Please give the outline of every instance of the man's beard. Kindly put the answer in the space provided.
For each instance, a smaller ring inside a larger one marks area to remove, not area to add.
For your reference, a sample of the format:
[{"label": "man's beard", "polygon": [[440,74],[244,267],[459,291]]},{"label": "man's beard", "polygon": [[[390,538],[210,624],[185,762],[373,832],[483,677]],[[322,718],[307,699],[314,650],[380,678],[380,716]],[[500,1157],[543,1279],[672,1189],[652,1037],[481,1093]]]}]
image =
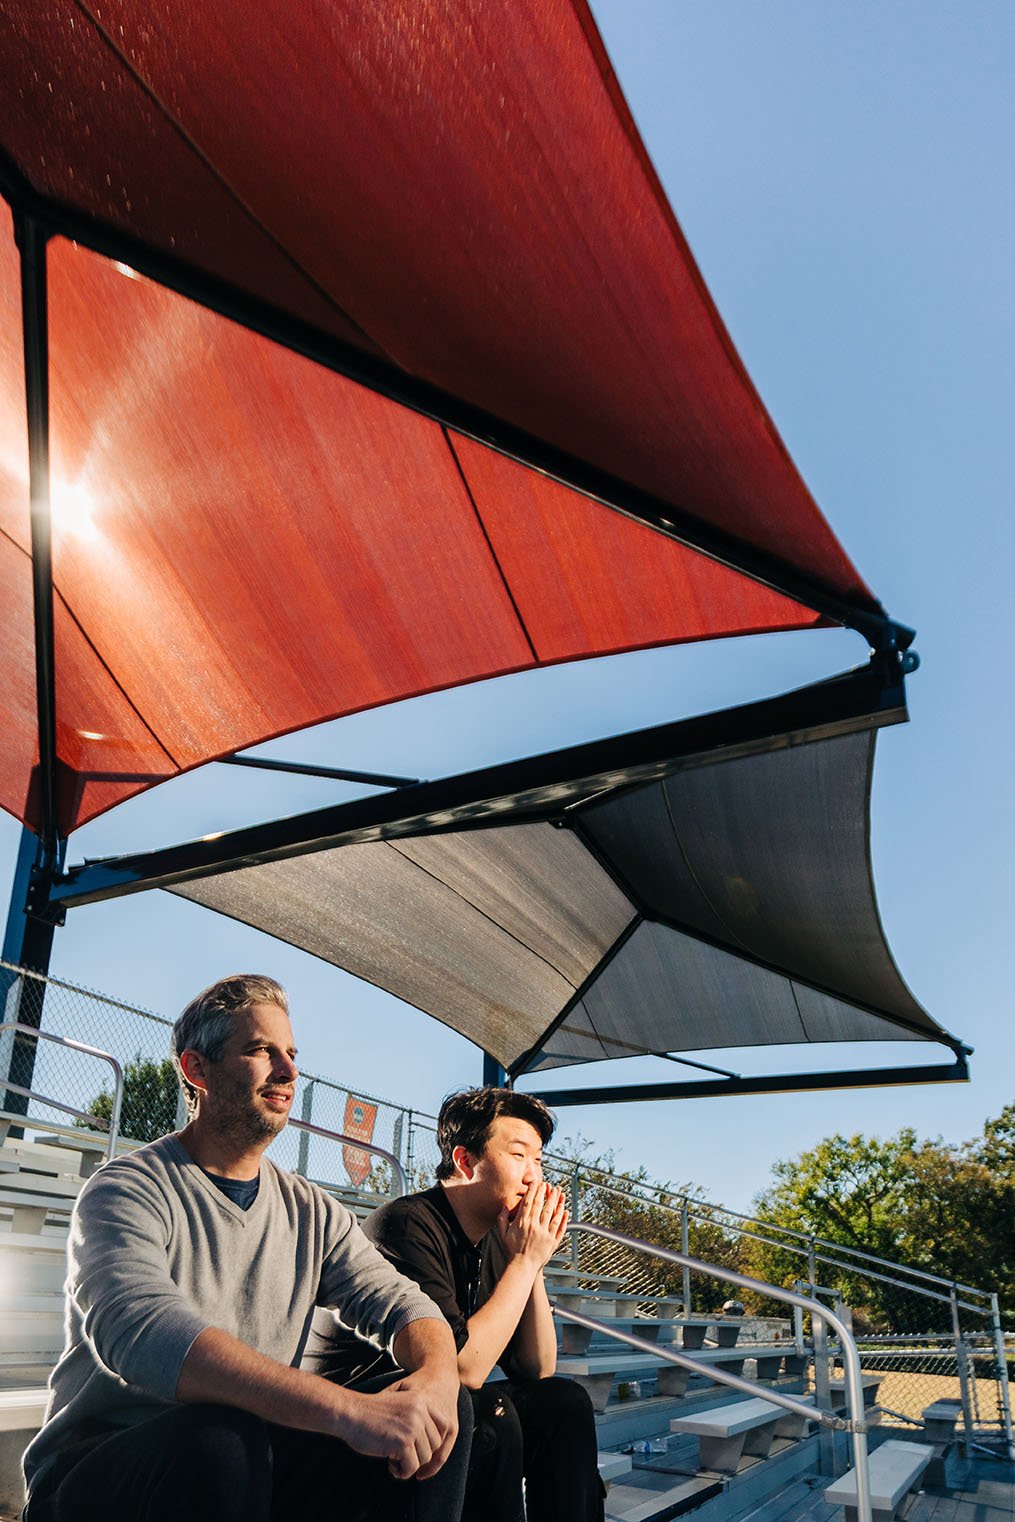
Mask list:
[{"label": "man's beard", "polygon": [[230,1142],[254,1145],[272,1141],[287,1124],[288,1113],[270,1114],[258,1109],[248,1091],[219,1095],[215,1118],[215,1130]]}]

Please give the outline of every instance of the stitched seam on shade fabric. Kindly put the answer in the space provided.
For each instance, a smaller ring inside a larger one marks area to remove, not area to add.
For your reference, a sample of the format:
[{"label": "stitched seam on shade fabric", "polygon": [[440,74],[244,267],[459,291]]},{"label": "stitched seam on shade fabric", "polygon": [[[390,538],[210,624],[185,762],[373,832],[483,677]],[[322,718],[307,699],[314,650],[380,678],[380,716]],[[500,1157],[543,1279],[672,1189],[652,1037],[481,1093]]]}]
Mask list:
[{"label": "stitched seam on shade fabric", "polygon": [[[588,1021],[591,1033],[598,1042],[605,1059],[616,1054],[608,1049],[607,1042],[612,1046],[619,1044],[612,1037],[604,1038],[597,1026],[594,1018],[585,1001],[587,994],[598,980],[605,967],[609,965],[644,922],[641,912],[635,907],[632,917],[579,985],[535,1045],[538,1049],[529,1048],[521,1057],[536,1059],[545,1052],[546,1048],[559,1031],[584,1035],[584,1032],[568,1031],[568,1019],[575,1010],[581,1009]],[[517,1077],[521,1077],[534,1070],[527,1065],[512,1072]],[[643,1048],[632,1046],[632,1050],[639,1053]]]},{"label": "stitched seam on shade fabric", "polygon": [[441,429],[483,536],[517,620],[535,662],[540,663],[539,656],[509,582],[491,539],[448,429],[445,425],[441,425]]},{"label": "stitched seam on shade fabric", "polygon": [[509,930],[434,871],[420,863],[402,849],[396,841],[389,840],[382,843],[407,862],[451,893],[520,947],[538,960],[576,992],[577,988],[571,979],[544,956],[519,936]]},{"label": "stitched seam on shade fabric", "polygon": [[217,168],[172,112],[152,86],[142,76],[118,47],[107,30],[88,8],[84,0],[73,0],[76,6],[120,62],[126,71],[156,108],[172,129],[267,239],[291,268],[299,274],[334,311],[358,333],[367,344],[385,354],[391,362],[397,363],[393,355],[376,340],[293,255]]},{"label": "stitched seam on shade fabric", "polygon": [[693,882],[705,903],[723,927],[731,940],[751,955],[755,955],[753,949],[741,939],[727,922],[725,917],[714,903],[700,881],[684,849],[675,820],[665,781],[660,784],[664,803],[674,839],[682,859]]},{"label": "stitched seam on shade fabric", "polygon": [[58,597],[68,616],[99,663],[139,721],[175,768],[182,770],[182,766],[145,718],[128,692],[109,666],[61,592],[54,586],[54,595]]}]

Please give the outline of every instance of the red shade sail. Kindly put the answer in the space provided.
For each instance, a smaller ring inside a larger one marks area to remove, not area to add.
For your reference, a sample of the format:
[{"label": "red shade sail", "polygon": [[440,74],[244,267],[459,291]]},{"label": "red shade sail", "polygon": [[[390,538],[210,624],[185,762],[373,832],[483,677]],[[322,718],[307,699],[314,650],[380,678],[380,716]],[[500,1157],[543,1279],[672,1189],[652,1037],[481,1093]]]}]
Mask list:
[{"label": "red shade sail", "polygon": [[[855,608],[878,609],[803,485],[733,349],[645,155],[583,0],[398,0],[373,8],[337,3],[144,7],[135,0],[0,0],[0,128],[10,200],[100,248],[123,242],[124,258],[325,356],[352,354],[433,387],[770,559]],[[666,642],[815,624],[818,614],[537,472],[58,236],[48,252],[59,832],[178,771],[274,735],[377,703],[524,667]],[[0,632],[14,693],[0,740],[0,803],[37,824],[26,456],[16,252],[7,219],[0,235]]]}]

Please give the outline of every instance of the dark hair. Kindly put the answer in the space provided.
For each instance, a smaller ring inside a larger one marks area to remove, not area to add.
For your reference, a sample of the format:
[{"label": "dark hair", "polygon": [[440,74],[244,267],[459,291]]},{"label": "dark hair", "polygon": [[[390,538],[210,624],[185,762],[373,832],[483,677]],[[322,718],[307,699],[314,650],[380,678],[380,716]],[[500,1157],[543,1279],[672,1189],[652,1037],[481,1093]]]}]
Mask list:
[{"label": "dark hair", "polygon": [[480,1156],[485,1148],[493,1122],[502,1117],[520,1119],[530,1124],[538,1133],[544,1146],[551,1140],[555,1127],[555,1119],[544,1102],[535,1096],[499,1087],[482,1087],[450,1094],[442,1103],[437,1124],[437,1140],[441,1156],[435,1172],[439,1181],[454,1177],[453,1151],[459,1146],[465,1147],[473,1156]]},{"label": "dark hair", "polygon": [[213,1062],[217,1062],[232,1028],[232,1016],[259,1003],[274,1003],[288,1015],[288,1002],[285,990],[273,979],[261,974],[238,974],[218,981],[191,1000],[173,1026],[170,1048],[189,1115],[196,1112],[198,1095],[183,1073],[179,1058],[185,1050],[194,1050]]}]

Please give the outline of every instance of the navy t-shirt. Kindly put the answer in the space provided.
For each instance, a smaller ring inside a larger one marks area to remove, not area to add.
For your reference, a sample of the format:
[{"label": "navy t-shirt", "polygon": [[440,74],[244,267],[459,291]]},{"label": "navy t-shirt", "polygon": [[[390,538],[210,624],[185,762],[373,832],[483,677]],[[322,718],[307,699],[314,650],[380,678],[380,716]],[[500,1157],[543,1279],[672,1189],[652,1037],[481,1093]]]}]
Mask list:
[{"label": "navy t-shirt", "polygon": [[210,1180],[231,1200],[242,1210],[247,1211],[257,1197],[259,1186],[259,1174],[250,1180],[236,1180],[215,1174],[206,1169],[201,1169]]}]

